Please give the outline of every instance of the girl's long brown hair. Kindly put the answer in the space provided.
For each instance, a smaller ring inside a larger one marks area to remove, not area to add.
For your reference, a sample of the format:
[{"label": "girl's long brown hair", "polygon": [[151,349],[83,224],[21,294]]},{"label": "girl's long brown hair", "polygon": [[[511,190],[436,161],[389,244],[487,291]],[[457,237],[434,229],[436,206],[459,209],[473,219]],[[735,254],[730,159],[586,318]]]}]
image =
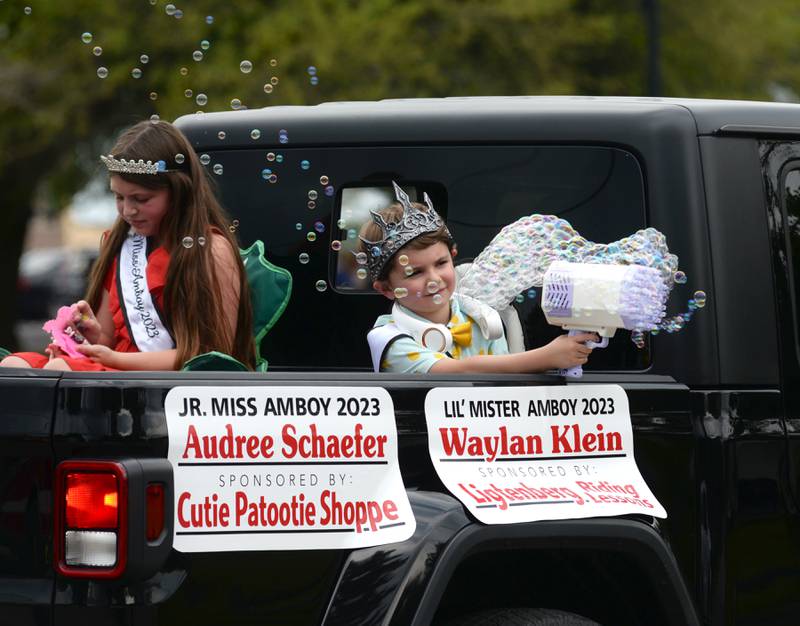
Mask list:
[{"label": "girl's long brown hair", "polygon": [[[236,240],[229,229],[230,221],[215,196],[208,175],[185,136],[170,123],[143,121],[121,134],[110,154],[119,159],[153,161],[163,160],[170,171],[153,174],[112,173],[128,182],[150,189],[169,189],[170,208],[163,218],[159,230],[159,242],[171,254],[164,292],[164,318],[176,343],[176,369],[192,357],[208,351],[219,351],[230,355],[252,368],[255,362],[252,307],[248,283]],[[226,238],[233,250],[239,272],[239,303],[235,335],[231,336],[225,317],[225,307],[214,269],[211,241],[212,231]],[[95,311],[102,301],[104,280],[128,233],[129,225],[119,216],[101,245],[100,255],[91,272],[86,299]],[[207,238],[207,244],[184,247],[181,242],[185,236]],[[184,155],[183,163],[175,162],[178,154]]]}]

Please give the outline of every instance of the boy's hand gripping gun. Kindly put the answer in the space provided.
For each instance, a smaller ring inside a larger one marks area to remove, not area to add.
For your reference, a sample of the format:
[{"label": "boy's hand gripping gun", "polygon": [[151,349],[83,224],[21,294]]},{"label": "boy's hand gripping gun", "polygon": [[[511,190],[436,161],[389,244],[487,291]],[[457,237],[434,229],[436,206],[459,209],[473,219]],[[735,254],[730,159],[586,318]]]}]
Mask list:
[{"label": "boy's hand gripping gun", "polygon": [[[594,332],[601,336],[601,342],[586,342],[587,346],[594,348],[605,348],[618,327],[636,331],[649,331],[658,327],[665,314],[669,290],[658,270],[647,266],[574,263],[559,261],[551,264],[544,276],[542,298],[542,308],[549,324],[561,326],[573,335],[585,332]],[[560,371],[560,375],[579,379],[582,375],[581,365]]]}]

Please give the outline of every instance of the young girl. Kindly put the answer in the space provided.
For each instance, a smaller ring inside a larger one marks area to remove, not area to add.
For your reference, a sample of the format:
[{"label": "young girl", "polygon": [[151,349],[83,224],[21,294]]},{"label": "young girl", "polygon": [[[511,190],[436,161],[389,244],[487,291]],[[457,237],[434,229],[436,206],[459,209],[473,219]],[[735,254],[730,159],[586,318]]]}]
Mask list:
[{"label": "young girl", "polygon": [[35,353],[18,353],[4,358],[0,365],[61,370],[175,370],[195,355],[214,350],[227,353],[252,368],[255,358],[250,299],[244,268],[225,214],[213,193],[205,170],[186,138],[171,123],[143,121],[123,133],[109,155],[100,157],[110,173],[110,187],[116,198],[118,217],[111,230],[104,234],[98,259],[91,273],[86,300],[75,303],[73,325],[87,342],[76,347],[83,357],[70,357],[53,344],[46,349],[50,357]]},{"label": "young girl", "polygon": [[395,184],[398,202],[372,215],[374,220],[362,226],[360,235],[374,289],[395,302],[392,313],[379,317],[368,337],[375,370],[402,373],[494,372],[498,373],[537,372],[552,369],[563,369],[585,364],[591,351],[583,342],[599,339],[593,334],[563,335],[540,348],[510,355],[497,313],[485,305],[457,293],[455,269],[453,264],[454,242],[442,219],[435,211],[426,193],[424,205],[413,201]]}]

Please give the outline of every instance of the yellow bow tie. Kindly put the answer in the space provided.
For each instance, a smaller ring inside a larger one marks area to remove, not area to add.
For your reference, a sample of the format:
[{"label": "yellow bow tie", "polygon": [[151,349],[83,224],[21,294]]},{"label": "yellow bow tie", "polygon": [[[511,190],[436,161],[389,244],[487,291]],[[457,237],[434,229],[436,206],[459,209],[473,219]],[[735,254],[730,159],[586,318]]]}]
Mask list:
[{"label": "yellow bow tie", "polygon": [[454,342],[460,346],[466,347],[471,345],[472,337],[472,323],[468,321],[463,323],[452,326],[450,329]]}]

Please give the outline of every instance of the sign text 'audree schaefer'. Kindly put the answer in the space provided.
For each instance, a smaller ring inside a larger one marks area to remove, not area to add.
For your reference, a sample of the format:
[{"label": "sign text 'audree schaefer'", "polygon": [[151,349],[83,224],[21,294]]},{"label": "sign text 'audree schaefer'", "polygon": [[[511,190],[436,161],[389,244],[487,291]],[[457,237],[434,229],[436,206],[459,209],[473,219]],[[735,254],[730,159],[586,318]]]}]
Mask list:
[{"label": "sign text 'audree schaefer'", "polygon": [[397,437],[392,400],[383,388],[313,387],[258,387],[175,387],[168,393],[165,404],[169,436],[169,458],[174,469],[175,497],[174,548],[186,552],[205,551],[349,548],[404,541],[414,532],[415,522],[400,474],[397,456]]},{"label": "sign text 'audree schaefer'", "polygon": [[621,387],[614,385],[578,385],[550,387],[435,388],[428,393],[425,405],[430,453],[435,469],[445,485],[480,521],[490,524],[641,513],[666,518],[666,513],[643,480],[634,460],[632,431],[627,396]]}]

